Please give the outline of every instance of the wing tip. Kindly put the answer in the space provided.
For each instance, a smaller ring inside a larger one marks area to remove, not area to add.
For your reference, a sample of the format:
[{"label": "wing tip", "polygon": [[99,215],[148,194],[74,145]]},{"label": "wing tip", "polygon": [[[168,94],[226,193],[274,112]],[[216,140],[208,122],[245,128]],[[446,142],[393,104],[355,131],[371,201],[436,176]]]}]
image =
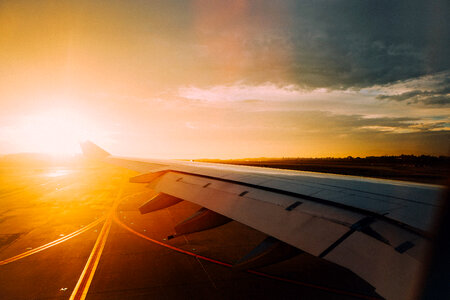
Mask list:
[{"label": "wing tip", "polygon": [[97,145],[92,142],[88,140],[89,141],[82,142],[81,141],[80,146],[84,155],[85,156],[89,158],[98,159],[102,159],[106,157],[111,155],[111,154]]}]

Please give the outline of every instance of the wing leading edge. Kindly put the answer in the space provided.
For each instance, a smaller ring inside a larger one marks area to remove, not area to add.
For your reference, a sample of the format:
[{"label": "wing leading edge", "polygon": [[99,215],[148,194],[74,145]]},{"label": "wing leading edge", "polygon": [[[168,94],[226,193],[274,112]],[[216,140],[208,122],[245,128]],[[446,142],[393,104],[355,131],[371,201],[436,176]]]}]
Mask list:
[{"label": "wing leading edge", "polygon": [[425,253],[430,241],[433,216],[440,207],[439,201],[443,188],[438,186],[317,173],[178,161],[137,159],[112,156],[91,142],[81,147],[87,156],[98,159],[142,173],[129,181],[146,183],[161,196],[148,202],[161,208],[186,200],[202,206],[204,210],[193,217],[189,224],[179,224],[181,234],[191,232],[185,228],[196,228],[202,230],[218,226],[229,218],[249,226],[272,237],[250,255],[249,264],[241,261],[240,266],[252,266],[258,256],[260,261],[271,261],[268,256],[285,258],[297,251],[304,251],[348,268],[373,285],[379,294],[389,299],[411,299],[419,282]]}]

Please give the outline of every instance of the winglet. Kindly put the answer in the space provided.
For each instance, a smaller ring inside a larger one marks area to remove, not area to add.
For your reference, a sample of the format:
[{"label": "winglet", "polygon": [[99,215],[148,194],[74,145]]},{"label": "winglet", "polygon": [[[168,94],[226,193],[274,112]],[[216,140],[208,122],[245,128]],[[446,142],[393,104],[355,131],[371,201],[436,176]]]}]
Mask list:
[{"label": "winglet", "polygon": [[90,141],[87,141],[85,142],[80,143],[81,148],[84,155],[89,158],[98,159],[102,159],[106,157],[112,155],[106,151]]}]

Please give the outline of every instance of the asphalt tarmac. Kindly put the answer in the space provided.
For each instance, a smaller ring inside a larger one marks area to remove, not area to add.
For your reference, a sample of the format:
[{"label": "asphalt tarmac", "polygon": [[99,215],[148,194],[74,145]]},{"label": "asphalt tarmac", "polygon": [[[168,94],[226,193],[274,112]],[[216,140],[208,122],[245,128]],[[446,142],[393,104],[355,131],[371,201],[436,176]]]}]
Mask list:
[{"label": "asphalt tarmac", "polygon": [[139,214],[138,207],[155,194],[143,185],[129,183],[128,178],[137,174],[131,171],[106,165],[83,161],[65,166],[0,166],[0,299],[254,299],[372,299],[379,298],[371,286],[348,270],[304,253],[283,262],[248,272],[234,270],[229,267],[267,237],[263,234],[234,221],[210,230],[181,236],[168,240],[167,236],[174,234],[174,226],[200,209],[197,205],[184,201],[169,208],[143,215]]}]

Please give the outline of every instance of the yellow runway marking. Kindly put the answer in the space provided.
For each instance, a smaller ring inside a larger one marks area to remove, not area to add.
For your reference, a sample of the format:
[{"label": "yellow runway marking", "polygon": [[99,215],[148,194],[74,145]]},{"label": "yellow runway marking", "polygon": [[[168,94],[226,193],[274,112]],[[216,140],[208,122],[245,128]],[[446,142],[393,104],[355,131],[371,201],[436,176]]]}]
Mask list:
[{"label": "yellow runway marking", "polygon": [[91,282],[98,264],[110,230],[112,218],[109,214],[108,218],[104,224],[101,231],[88,260],[82,273],[72,294],[70,299],[84,299],[86,296]]},{"label": "yellow runway marking", "polygon": [[88,291],[96,270],[101,257],[102,252],[106,243],[107,238],[109,234],[112,222],[113,216],[120,199],[123,189],[123,185],[122,185],[118,194],[104,224],[93,248],[83,271],[71,295],[70,300],[82,300],[86,298]]},{"label": "yellow runway marking", "polygon": [[20,254],[4,260],[0,261],[0,265],[5,265],[9,263],[13,262],[31,255],[47,249],[51,247],[66,241],[92,228],[97,225],[105,219],[105,217],[102,217],[97,220],[82,228],[65,236],[61,238],[46,244]]}]

